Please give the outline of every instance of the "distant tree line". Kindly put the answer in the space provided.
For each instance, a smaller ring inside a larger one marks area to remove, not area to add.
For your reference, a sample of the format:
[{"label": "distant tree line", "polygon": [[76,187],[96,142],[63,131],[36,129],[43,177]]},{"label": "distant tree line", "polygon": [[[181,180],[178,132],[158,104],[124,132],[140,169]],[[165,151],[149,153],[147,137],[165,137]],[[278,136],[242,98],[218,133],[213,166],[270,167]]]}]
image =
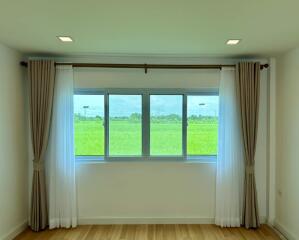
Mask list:
[{"label": "distant tree line", "polygon": [[[178,122],[182,121],[182,117],[176,114],[171,114],[167,115],[163,115],[151,116],[151,121],[153,122],[157,122],[161,123],[165,122]],[[219,119],[218,118],[218,117],[211,116],[195,115],[190,115],[192,116],[188,117],[188,121],[193,122],[198,122],[198,121],[210,123],[208,122],[214,122]],[[131,122],[140,122],[142,117],[142,115],[138,113],[133,113],[129,116],[114,117],[110,117],[110,120],[118,121],[122,121],[125,120]],[[96,115],[98,116],[84,116],[79,113],[74,115],[75,117],[75,121],[103,121],[103,117]]]},{"label": "distant tree line", "polygon": [[80,114],[75,113],[74,116],[75,121],[77,120],[84,121],[84,120],[88,121],[86,120],[91,121],[96,121],[101,120],[102,122],[103,118],[103,117],[97,115],[95,116],[86,116],[82,115],[79,113]]},{"label": "distant tree line", "polygon": [[210,116],[196,115],[192,115],[188,117],[188,121],[193,122],[198,122],[198,121],[210,123],[208,122],[214,122],[218,120],[218,117],[214,116]]}]

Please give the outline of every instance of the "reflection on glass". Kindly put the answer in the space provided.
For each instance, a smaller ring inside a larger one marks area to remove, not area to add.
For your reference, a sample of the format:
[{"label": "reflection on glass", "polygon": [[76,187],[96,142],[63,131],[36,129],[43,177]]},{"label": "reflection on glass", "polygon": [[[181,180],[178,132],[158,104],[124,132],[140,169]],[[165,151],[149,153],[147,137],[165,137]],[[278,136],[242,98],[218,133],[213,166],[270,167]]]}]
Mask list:
[{"label": "reflection on glass", "polygon": [[182,95],[151,95],[150,98],[150,155],[182,155]]},{"label": "reflection on glass", "polygon": [[141,95],[109,95],[109,155],[112,156],[126,156],[131,155],[138,156],[142,155],[142,99]]},{"label": "reflection on glass", "polygon": [[187,132],[187,155],[217,155],[218,133],[218,106],[219,96],[187,96],[187,119],[188,123]]},{"label": "reflection on glass", "polygon": [[97,155],[104,155],[104,95],[74,95],[74,122],[75,154],[78,155],[84,155],[88,156]]}]

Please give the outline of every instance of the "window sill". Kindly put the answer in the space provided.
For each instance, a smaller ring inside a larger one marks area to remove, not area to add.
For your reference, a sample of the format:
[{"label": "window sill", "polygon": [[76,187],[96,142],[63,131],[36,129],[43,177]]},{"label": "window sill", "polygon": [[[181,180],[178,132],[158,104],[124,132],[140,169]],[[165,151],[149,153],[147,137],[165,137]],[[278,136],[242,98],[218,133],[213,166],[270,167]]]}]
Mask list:
[{"label": "window sill", "polygon": [[123,156],[119,157],[119,156],[115,157],[93,156],[76,156],[76,163],[81,164],[105,163],[126,162],[126,163],[135,162],[151,163],[156,162],[154,163],[166,162],[187,163],[206,163],[210,164],[212,163],[216,163],[217,159],[217,156],[189,156],[185,157],[181,156],[152,156],[148,157],[140,156]]}]

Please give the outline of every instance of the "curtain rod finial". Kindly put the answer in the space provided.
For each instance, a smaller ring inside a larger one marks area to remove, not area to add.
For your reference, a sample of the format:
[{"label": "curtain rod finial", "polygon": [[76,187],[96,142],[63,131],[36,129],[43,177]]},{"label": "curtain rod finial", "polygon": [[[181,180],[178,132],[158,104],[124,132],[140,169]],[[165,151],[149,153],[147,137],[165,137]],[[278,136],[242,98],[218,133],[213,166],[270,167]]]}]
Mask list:
[{"label": "curtain rod finial", "polygon": [[266,70],[269,66],[269,64],[264,64],[262,65],[261,66],[261,70],[265,68]]},{"label": "curtain rod finial", "polygon": [[24,61],[22,61],[21,60],[20,65],[26,67],[28,66],[28,63]]}]

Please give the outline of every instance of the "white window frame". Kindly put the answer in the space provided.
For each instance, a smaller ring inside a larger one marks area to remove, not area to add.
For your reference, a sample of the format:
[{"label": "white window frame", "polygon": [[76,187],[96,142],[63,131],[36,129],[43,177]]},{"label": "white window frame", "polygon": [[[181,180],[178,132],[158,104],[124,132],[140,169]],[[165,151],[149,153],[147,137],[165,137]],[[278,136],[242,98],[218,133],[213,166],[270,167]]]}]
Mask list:
[{"label": "white window frame", "polygon": [[[167,161],[190,162],[200,162],[207,163],[216,162],[217,158],[217,155],[187,155],[187,96],[218,96],[219,94],[218,89],[113,89],[115,88],[107,89],[96,89],[75,89],[74,95],[104,95],[104,142],[104,156],[75,156],[77,162],[87,163],[92,162],[98,162],[131,161]],[[109,156],[109,95],[141,95],[142,99],[142,156]],[[182,155],[177,156],[173,155],[150,156],[150,95],[182,95]]]}]

